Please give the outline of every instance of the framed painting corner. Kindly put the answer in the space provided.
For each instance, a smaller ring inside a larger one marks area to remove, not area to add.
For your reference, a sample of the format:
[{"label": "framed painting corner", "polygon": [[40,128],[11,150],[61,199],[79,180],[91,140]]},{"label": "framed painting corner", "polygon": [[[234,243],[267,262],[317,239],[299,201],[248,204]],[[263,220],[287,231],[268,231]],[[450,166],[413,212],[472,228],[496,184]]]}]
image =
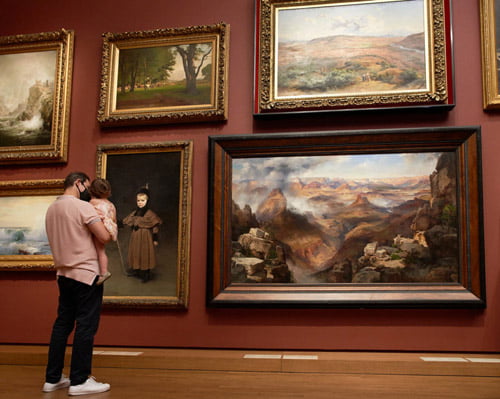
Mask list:
[{"label": "framed painting corner", "polygon": [[392,129],[304,133],[258,134],[247,136],[212,136],[210,148],[207,305],[218,307],[304,307],[481,308],[485,306],[485,289],[480,136],[480,126],[440,128]]},{"label": "framed painting corner", "polygon": [[115,205],[119,229],[117,241],[107,245],[110,270],[113,276],[105,286],[104,303],[107,307],[134,308],[187,309],[189,293],[192,175],[192,155],[193,142],[189,140],[176,141],[143,143],[112,144],[98,145],[97,150],[97,176],[107,179],[112,187],[112,195],[110,199]]},{"label": "framed painting corner", "polygon": [[73,61],[74,30],[62,29],[58,31],[30,34],[23,34],[0,37],[0,90],[4,95],[0,102],[0,164],[65,163],[67,160]]},{"label": "framed painting corner", "polygon": [[223,22],[217,24],[121,33],[107,33],[103,35],[101,86],[98,114],[98,121],[104,126],[116,126],[136,124],[181,123],[189,122],[224,121],[228,116],[228,93],[229,39],[230,25]]},{"label": "framed painting corner", "polygon": [[317,112],[432,108],[449,111],[454,105],[453,58],[450,0],[391,1],[387,0],[362,1],[324,0],[256,0],[255,43],[254,116]]}]

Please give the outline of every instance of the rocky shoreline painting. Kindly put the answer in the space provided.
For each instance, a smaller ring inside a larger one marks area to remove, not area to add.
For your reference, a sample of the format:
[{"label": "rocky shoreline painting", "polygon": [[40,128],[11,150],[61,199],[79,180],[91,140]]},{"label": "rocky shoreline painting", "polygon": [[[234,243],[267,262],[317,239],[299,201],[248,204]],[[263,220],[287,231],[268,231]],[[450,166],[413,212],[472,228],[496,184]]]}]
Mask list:
[{"label": "rocky shoreline painting", "polygon": [[51,141],[52,122],[53,116],[54,80],[56,75],[56,51],[42,51],[17,54],[5,54],[0,56],[0,68],[2,72],[0,79],[0,147],[43,145],[49,145]]},{"label": "rocky shoreline painting", "polygon": [[288,283],[295,284],[350,283],[445,283],[459,281],[459,259],[457,215],[457,161],[455,152],[418,152],[387,154],[257,158],[237,158],[232,160],[232,238],[231,283]]}]

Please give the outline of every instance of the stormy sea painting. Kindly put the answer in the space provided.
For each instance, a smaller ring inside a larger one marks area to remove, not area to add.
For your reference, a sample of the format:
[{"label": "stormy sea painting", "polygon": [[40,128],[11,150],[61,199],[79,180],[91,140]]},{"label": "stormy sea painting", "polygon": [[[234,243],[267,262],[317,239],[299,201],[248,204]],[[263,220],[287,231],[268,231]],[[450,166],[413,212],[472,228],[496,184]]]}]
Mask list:
[{"label": "stormy sea painting", "polygon": [[422,152],[413,153],[334,155],[258,158],[234,158],[232,164],[232,242],[231,281],[249,283],[429,283],[455,282],[459,280],[456,155],[452,152]]},{"label": "stormy sea painting", "polygon": [[49,145],[51,141],[54,89],[54,84],[56,73],[57,50],[30,52],[14,54],[0,54],[0,147],[43,145]]},{"label": "stormy sea painting", "polygon": [[14,196],[12,197],[0,197],[0,255],[51,255],[51,252],[45,230],[45,214],[48,207],[58,196]]}]

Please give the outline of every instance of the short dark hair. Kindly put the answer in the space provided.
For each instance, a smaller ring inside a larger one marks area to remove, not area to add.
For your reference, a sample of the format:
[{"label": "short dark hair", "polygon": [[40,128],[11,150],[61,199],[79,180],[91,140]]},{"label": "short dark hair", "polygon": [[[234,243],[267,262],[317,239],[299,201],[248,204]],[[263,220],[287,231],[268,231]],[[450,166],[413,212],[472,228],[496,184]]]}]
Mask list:
[{"label": "short dark hair", "polygon": [[72,186],[77,180],[81,180],[83,182],[82,183],[90,179],[86,173],[82,172],[73,172],[69,174],[68,174],[64,181],[64,189],[66,189]]},{"label": "short dark hair", "polygon": [[94,179],[91,184],[89,189],[90,193],[93,197],[100,198],[104,198],[109,196],[111,192],[111,186],[109,182],[105,179],[99,178]]}]

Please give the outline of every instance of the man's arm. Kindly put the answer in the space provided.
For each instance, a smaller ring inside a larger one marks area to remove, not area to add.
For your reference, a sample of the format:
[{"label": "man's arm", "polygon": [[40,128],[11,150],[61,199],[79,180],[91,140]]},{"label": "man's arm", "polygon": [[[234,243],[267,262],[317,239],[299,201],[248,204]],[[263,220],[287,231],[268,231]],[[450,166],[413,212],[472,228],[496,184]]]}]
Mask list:
[{"label": "man's arm", "polygon": [[89,229],[96,238],[97,240],[103,244],[105,244],[111,240],[111,236],[105,227],[102,221],[98,220],[95,221],[95,222],[87,224]]}]

